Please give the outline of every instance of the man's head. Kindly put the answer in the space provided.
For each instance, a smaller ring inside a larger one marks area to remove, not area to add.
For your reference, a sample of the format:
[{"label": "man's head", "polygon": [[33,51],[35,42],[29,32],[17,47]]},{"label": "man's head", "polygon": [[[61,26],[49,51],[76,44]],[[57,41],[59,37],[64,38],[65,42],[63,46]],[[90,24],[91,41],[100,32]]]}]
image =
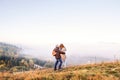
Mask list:
[{"label": "man's head", "polygon": [[57,47],[59,47],[58,43],[56,46]]}]

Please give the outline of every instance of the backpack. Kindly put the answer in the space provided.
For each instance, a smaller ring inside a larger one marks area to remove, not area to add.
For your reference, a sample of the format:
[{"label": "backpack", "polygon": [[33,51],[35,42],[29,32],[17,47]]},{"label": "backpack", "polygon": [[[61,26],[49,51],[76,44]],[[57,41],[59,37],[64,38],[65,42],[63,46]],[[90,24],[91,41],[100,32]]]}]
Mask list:
[{"label": "backpack", "polygon": [[56,54],[56,53],[53,49],[52,54],[54,57]]}]

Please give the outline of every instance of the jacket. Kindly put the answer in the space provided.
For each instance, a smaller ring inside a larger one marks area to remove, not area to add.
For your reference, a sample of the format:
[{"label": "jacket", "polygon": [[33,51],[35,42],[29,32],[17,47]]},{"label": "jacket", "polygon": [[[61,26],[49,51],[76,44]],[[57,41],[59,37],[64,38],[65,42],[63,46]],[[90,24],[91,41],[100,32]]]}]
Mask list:
[{"label": "jacket", "polygon": [[54,48],[53,52],[54,50],[56,52],[55,57],[56,59],[60,59],[61,57],[59,47],[55,47],[57,48]]}]

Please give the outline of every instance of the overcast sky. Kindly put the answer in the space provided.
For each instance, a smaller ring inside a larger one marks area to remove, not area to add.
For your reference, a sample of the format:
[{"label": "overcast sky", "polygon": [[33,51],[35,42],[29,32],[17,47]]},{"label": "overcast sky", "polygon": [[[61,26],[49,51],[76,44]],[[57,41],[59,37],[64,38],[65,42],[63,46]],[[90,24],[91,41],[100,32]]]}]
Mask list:
[{"label": "overcast sky", "polygon": [[46,44],[53,43],[81,43],[85,44],[103,42],[111,42],[120,43],[120,0],[0,0],[0,41],[3,42],[15,43],[19,44],[36,45]]}]

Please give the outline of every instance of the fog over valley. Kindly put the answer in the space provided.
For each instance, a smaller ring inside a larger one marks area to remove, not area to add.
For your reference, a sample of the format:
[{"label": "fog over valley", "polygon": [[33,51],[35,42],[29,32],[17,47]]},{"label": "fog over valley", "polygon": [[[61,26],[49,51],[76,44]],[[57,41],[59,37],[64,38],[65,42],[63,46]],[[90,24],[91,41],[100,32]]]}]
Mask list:
[{"label": "fog over valley", "polygon": [[[73,43],[75,44],[70,43],[66,43],[65,46],[67,50],[66,52],[67,58],[67,63],[70,64],[71,64],[72,61],[72,64],[78,64],[83,63],[83,64],[85,63],[96,62],[109,61],[117,59],[120,59],[120,44],[115,43],[111,43],[99,42],[101,43],[91,44],[85,44]],[[49,45],[44,45],[34,46],[30,45],[32,46],[23,46],[23,48],[21,52],[21,53],[25,54],[30,55],[33,57],[36,57],[40,59],[49,60],[53,60],[51,61],[55,60],[54,56],[52,56],[52,51],[54,48],[56,44],[47,44]]]}]

